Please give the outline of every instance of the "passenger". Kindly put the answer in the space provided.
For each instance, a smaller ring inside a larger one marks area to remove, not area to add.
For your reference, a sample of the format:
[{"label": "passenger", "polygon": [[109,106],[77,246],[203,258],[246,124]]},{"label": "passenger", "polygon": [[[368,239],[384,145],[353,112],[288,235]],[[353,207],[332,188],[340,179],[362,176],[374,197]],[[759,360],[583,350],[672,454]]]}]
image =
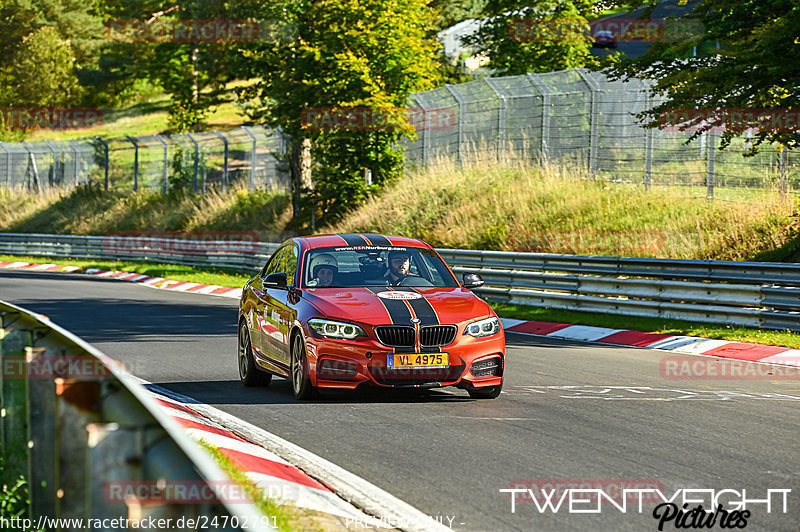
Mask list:
[{"label": "passenger", "polygon": [[336,259],[333,255],[327,253],[323,253],[314,257],[311,262],[311,268],[313,279],[309,282],[309,286],[324,287],[332,286],[335,276],[338,272],[338,263]]}]

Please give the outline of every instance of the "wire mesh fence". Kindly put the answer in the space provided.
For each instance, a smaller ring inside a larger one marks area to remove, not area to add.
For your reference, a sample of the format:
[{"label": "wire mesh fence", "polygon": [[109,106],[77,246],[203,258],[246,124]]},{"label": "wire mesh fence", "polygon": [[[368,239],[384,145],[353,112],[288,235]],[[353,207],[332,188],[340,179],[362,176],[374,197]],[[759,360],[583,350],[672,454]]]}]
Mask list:
[{"label": "wire mesh fence", "polygon": [[421,166],[432,166],[444,161],[468,162],[520,160],[535,163],[543,161],[580,166],[592,175],[611,181],[651,186],[683,187],[692,194],[741,200],[760,197],[755,191],[797,193],[800,188],[800,155],[772,145],[762,145],[756,156],[744,157],[749,141],[747,135],[736,140],[724,150],[719,149],[721,132],[707,132],[691,143],[685,143],[693,133],[672,128],[650,129],[642,127],[636,115],[658,103],[650,97],[646,83],[640,80],[610,81],[601,73],[575,69],[564,71],[508,77],[488,78],[457,85],[451,85],[412,95],[412,104],[427,112],[447,110],[455,116],[450,128],[433,127],[417,128],[417,139],[407,145],[406,160]]},{"label": "wire mesh fence", "polygon": [[[650,97],[646,83],[640,80],[610,81],[603,74],[582,69],[484,79],[412,94],[409,100],[418,138],[403,142],[408,165],[434,167],[443,163],[522,161],[534,164],[545,162],[575,166],[605,180],[651,187],[658,186],[680,187],[695,196],[742,200],[761,198],[763,192],[797,193],[800,188],[800,155],[764,144],[756,156],[743,157],[749,142],[747,137],[736,139],[726,150],[719,150],[720,132],[709,132],[687,145],[691,132],[643,128],[635,115],[659,103]],[[0,143],[0,186],[21,187],[34,191],[54,187],[70,187],[92,181],[111,189],[164,191],[177,186],[202,193],[207,187],[240,183],[250,188],[291,188],[286,156],[290,140],[280,132],[257,127],[242,127],[234,130],[73,141]]]},{"label": "wire mesh fence", "polygon": [[0,142],[0,186],[23,188],[34,192],[56,187],[72,187],[90,182],[100,183],[108,190],[159,190],[164,192],[177,187],[202,192],[212,185],[225,186],[241,183],[249,188],[289,189],[288,164],[283,160],[289,143],[280,131],[272,131],[258,127],[242,127],[228,131],[214,131],[168,135],[128,136],[110,139],[99,138],[76,141]]}]

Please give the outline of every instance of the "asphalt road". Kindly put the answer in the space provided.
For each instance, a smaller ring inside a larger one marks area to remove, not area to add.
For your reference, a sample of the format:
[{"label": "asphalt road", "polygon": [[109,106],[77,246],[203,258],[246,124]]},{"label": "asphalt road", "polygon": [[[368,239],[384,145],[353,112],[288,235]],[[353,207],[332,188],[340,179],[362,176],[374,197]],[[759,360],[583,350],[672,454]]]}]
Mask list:
[{"label": "asphalt road", "polygon": [[[494,401],[475,401],[459,390],[434,391],[423,394],[378,392],[338,393],[315,402],[297,403],[291,396],[289,382],[276,378],[268,389],[245,389],[239,384],[236,367],[236,300],[168,292],[112,280],[54,273],[0,270],[0,298],[44,314],[124,363],[137,376],[208,403],[304,447],[361,476],[433,516],[440,516],[459,530],[658,530],[658,522],[652,515],[654,504],[646,502],[641,513],[632,501],[624,513],[606,500],[600,513],[574,514],[564,505],[555,513],[519,499],[512,514],[510,495],[498,491],[513,486],[584,480],[611,493],[619,479],[663,487],[666,496],[688,489],[747,490],[747,499],[765,499],[768,490],[791,489],[786,514],[775,491],[769,515],[764,504],[752,503],[746,530],[797,530],[800,513],[800,380],[679,381],[663,379],[658,368],[663,354],[656,351],[606,347],[511,335],[507,337],[508,355],[504,393]],[[730,493],[720,501],[732,501],[742,496]],[[572,507],[597,509],[596,502]],[[665,524],[664,530],[675,530],[674,520]]]}]

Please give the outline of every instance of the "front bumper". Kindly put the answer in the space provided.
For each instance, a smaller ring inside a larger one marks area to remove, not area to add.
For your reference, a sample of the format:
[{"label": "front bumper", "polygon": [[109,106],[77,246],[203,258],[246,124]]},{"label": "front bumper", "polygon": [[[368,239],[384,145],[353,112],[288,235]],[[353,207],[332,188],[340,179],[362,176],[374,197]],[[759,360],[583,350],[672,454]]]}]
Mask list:
[{"label": "front bumper", "polygon": [[[449,354],[449,366],[442,368],[398,369],[388,368],[388,356],[396,351],[372,339],[345,340],[329,339],[304,330],[311,380],[313,385],[323,388],[354,389],[360,386],[374,386],[392,388],[426,388],[444,386],[457,386],[465,389],[501,385],[505,364],[505,338],[502,330],[491,337],[478,339],[458,333],[456,341],[437,350]],[[424,348],[423,352],[437,351]]]}]

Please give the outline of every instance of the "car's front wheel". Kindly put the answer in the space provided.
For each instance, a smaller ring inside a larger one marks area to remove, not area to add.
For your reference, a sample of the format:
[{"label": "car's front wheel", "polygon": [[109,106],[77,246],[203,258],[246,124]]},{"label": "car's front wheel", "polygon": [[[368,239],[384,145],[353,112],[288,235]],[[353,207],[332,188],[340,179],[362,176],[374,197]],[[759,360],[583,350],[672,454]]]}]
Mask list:
[{"label": "car's front wheel", "polygon": [[317,396],[317,390],[311,383],[305,343],[302,337],[302,334],[298,333],[294,337],[292,344],[291,369],[291,373],[292,391],[295,398],[302,400],[313,398]]},{"label": "car's front wheel", "polygon": [[254,361],[250,337],[246,322],[244,320],[240,323],[238,337],[238,367],[240,379],[243,385],[248,387],[255,386],[267,386],[271,381],[272,375],[258,369]]},{"label": "car's front wheel", "polygon": [[471,388],[467,390],[471,398],[478,399],[492,399],[497,398],[500,394],[502,390],[502,384],[495,386],[484,387],[478,388]]}]

